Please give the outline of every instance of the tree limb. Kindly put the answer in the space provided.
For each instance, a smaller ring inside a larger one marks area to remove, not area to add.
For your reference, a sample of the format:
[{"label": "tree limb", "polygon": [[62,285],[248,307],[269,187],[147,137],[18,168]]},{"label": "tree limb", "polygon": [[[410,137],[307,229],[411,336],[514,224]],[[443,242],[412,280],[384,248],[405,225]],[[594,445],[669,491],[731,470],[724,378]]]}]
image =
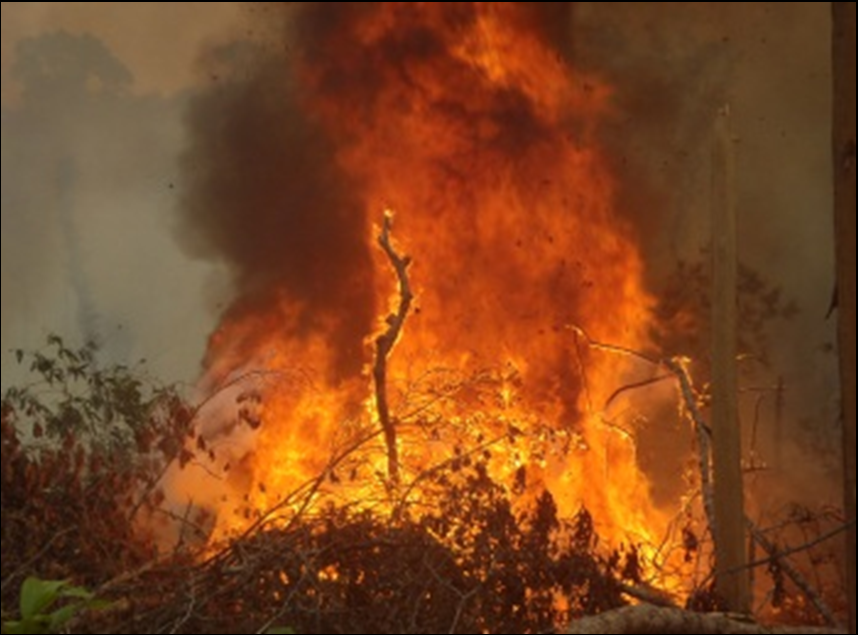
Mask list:
[{"label": "tree limb", "polygon": [[672,359],[662,360],[661,364],[676,376],[686,408],[693,423],[698,442],[699,449],[698,456],[704,509],[711,532],[714,534],[715,530],[716,518],[714,500],[714,484],[712,479],[711,462],[711,430],[699,409],[691,380],[685,367],[679,359]]},{"label": "tree limb", "polygon": [[386,321],[388,329],[376,338],[376,355],[373,371],[377,412],[384,435],[388,458],[388,476],[391,486],[397,486],[400,480],[396,425],[390,413],[387,391],[387,360],[399,337],[413,299],[413,295],[407,274],[407,270],[411,262],[410,257],[399,255],[390,243],[392,216],[386,212],[378,242],[390,261],[396,273],[399,285],[399,302],[396,312],[388,315]]}]

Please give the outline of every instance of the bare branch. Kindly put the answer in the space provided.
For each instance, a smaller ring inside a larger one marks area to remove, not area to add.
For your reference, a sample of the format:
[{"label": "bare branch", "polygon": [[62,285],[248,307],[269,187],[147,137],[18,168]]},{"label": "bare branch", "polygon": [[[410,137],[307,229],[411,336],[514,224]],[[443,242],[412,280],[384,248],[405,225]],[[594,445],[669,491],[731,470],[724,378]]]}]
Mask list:
[{"label": "bare branch", "polygon": [[[663,367],[676,377],[687,411],[691,418],[698,439],[699,451],[699,462],[704,508],[710,528],[714,532],[716,520],[714,510],[714,487],[711,470],[711,452],[710,429],[697,404],[697,398],[689,375],[680,358],[658,359],[632,349],[595,340],[581,327],[570,324],[567,328],[586,341],[588,345],[596,349],[614,353],[644,361],[656,367]],[[660,381],[663,377],[659,376],[654,378],[626,386],[613,393],[608,400],[608,404],[625,391],[644,387]]]},{"label": "bare branch", "polygon": [[386,321],[388,329],[376,338],[376,355],[373,371],[375,387],[376,405],[380,424],[383,430],[388,456],[388,478],[393,487],[398,486],[400,480],[397,441],[396,424],[390,412],[387,391],[387,361],[400,335],[413,298],[407,273],[411,260],[409,256],[400,256],[391,244],[390,237],[392,218],[389,213],[384,216],[382,230],[377,241],[387,256],[396,273],[399,285],[399,302],[396,312],[388,315]]},{"label": "bare branch", "polygon": [[[747,565],[748,568],[754,568],[770,564],[774,562],[779,562],[784,558],[800,553],[808,551],[821,544],[833,539],[850,530],[854,527],[855,522],[841,525],[822,535],[808,542],[804,543],[799,546],[776,550],[775,554],[762,559],[755,560]],[[764,531],[757,528],[756,529],[760,536],[765,537]]]},{"label": "bare branch", "polygon": [[711,458],[710,429],[698,407],[696,395],[690,378],[685,367],[680,359],[668,359],[661,362],[664,367],[676,376],[685,405],[693,423],[698,442],[699,449],[698,456],[704,509],[710,529],[714,534],[715,526],[717,521],[714,509],[714,486],[711,468]]},{"label": "bare branch", "polygon": [[0,588],[0,592],[5,591],[7,587],[28,570],[44,556],[58,540],[73,532],[75,528],[67,528],[54,534],[42,548],[34,555],[29,559],[24,562],[11,574],[4,579]]},{"label": "bare branch", "polygon": [[614,391],[608,398],[605,404],[605,408],[609,407],[612,403],[624,393],[650,386],[671,378],[674,374],[661,374],[650,378],[624,385]]},{"label": "bare branch", "polygon": [[838,622],[833,612],[822,597],[796,568],[779,552],[778,547],[767,538],[751,521],[746,518],[746,525],[753,538],[769,555],[773,561],[777,562],[781,569],[805,595],[829,625],[835,626]]}]

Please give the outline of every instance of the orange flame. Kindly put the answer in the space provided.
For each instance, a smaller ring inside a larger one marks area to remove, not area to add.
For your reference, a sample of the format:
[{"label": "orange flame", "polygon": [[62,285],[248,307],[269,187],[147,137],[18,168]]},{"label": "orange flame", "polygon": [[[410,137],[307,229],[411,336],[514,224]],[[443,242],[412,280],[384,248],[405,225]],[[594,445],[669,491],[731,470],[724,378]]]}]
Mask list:
[{"label": "orange flame", "polygon": [[[655,544],[666,527],[666,517],[650,503],[649,483],[636,464],[634,432],[608,423],[602,408],[628,372],[628,360],[591,350],[573,325],[599,341],[644,348],[651,301],[642,284],[643,264],[632,230],[615,209],[615,184],[597,138],[597,126],[610,107],[610,89],[596,78],[576,71],[544,41],[525,2],[436,3],[374,2],[334,27],[314,46],[329,53],[322,61],[294,60],[302,102],[335,144],[339,166],[359,184],[353,194],[371,218],[380,219],[384,209],[395,209],[397,248],[415,260],[409,272],[417,299],[388,365],[388,390],[397,427],[403,474],[400,498],[419,499],[421,478],[430,471],[481,454],[500,483],[535,494],[547,486],[566,515],[586,505],[604,535],[616,541]],[[247,392],[247,381],[223,393],[222,402],[241,401],[244,423],[225,426],[210,416],[204,435],[216,458],[205,470],[219,473],[230,485],[208,501],[218,509],[216,538],[244,528],[294,491],[325,493],[358,505],[388,504],[390,493],[385,487],[385,452],[374,406],[370,373],[344,378],[332,372],[336,354],[322,324],[301,338],[279,335],[300,332],[301,311],[284,295],[276,307],[224,321],[212,341],[208,386],[252,368],[259,393]],[[395,278],[382,251],[377,249],[372,292],[379,305],[396,300]],[[204,501],[198,474],[180,479],[198,501]],[[363,362],[372,364],[372,334],[368,333]],[[366,240],[374,246],[378,228],[366,226]]]}]

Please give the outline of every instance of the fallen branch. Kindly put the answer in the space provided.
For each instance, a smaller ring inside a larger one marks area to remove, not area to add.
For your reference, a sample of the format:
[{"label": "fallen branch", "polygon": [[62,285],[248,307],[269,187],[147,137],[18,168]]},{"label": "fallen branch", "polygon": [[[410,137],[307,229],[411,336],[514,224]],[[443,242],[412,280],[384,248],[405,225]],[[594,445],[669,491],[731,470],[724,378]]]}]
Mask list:
[{"label": "fallen branch", "polygon": [[764,627],[740,615],[723,613],[698,613],[671,608],[666,608],[647,605],[625,607],[575,621],[565,632],[569,634],[585,634],[589,635],[612,634],[622,635],[631,634],[691,634],[700,635],[739,634],[743,635],[808,633],[813,634],[845,634],[849,631],[841,629],[825,629],[774,627]]},{"label": "fallen branch", "polygon": [[383,225],[378,241],[394,268],[399,284],[399,302],[396,312],[388,315],[386,319],[388,329],[376,338],[376,355],[373,371],[375,387],[376,405],[380,424],[383,430],[388,457],[388,477],[391,485],[397,487],[400,478],[396,426],[390,412],[387,394],[387,360],[398,339],[408,313],[413,296],[406,271],[412,260],[407,256],[400,256],[391,245],[390,234],[392,219],[391,214],[385,214]]}]

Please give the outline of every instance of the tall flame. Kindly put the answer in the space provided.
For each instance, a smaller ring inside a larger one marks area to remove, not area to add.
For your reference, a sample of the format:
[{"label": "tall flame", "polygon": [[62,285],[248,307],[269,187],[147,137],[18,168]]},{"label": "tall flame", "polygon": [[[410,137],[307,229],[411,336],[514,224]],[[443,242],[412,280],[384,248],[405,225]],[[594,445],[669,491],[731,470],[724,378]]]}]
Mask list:
[{"label": "tall flame", "polygon": [[[636,462],[633,432],[608,423],[601,409],[623,382],[627,360],[593,350],[581,335],[631,348],[644,347],[651,300],[643,286],[643,262],[631,228],[615,208],[615,183],[597,136],[598,125],[610,107],[610,87],[576,70],[548,43],[528,2],[389,2],[381,3],[325,3],[303,17],[325,25],[299,34],[291,68],[282,68],[283,82],[294,81],[299,107],[332,148],[337,170],[346,176],[368,253],[367,268],[355,273],[349,292],[380,308],[397,301],[396,279],[383,252],[374,246],[384,210],[394,209],[397,248],[414,259],[408,274],[417,299],[389,362],[387,384],[402,460],[404,497],[418,497],[421,475],[479,452],[500,483],[535,494],[547,486],[566,515],[586,505],[603,533],[616,540],[653,541],[666,525],[650,500],[649,484]],[[342,372],[342,338],[332,337],[354,318],[346,312],[312,312],[294,293],[275,286],[268,302],[247,310],[229,312],[211,341],[206,386],[218,386],[244,372],[253,372],[259,394],[246,392],[246,381],[224,394],[241,402],[245,421],[237,426],[208,422],[205,436],[214,460],[206,469],[220,473],[231,485],[218,499],[218,536],[247,526],[249,520],[324,473],[326,491],[360,505],[384,500],[385,453],[374,404],[370,372],[375,332],[352,348],[352,371]],[[335,233],[354,229],[352,217],[348,223],[331,222],[324,230]],[[284,236],[284,250],[315,236]],[[342,293],[341,286],[314,289],[320,295]],[[324,285],[307,270],[305,285]],[[318,253],[320,262],[339,255]]]}]

